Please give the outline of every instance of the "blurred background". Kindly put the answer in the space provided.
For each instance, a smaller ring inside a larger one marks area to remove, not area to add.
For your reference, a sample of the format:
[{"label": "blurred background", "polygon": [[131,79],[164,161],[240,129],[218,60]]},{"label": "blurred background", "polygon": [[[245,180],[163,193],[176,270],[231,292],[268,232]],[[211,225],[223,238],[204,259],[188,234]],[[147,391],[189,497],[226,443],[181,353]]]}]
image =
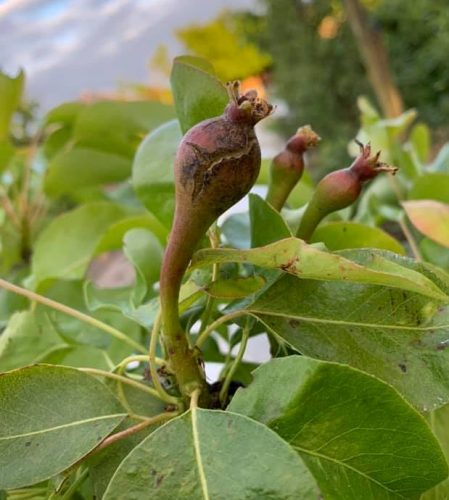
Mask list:
[{"label": "blurred background", "polygon": [[221,80],[242,79],[249,86],[265,89],[278,104],[277,119],[269,125],[281,136],[291,135],[299,125],[310,122],[325,140],[320,148],[322,163],[334,169],[346,157],[346,144],[355,134],[359,125],[358,97],[365,94],[387,119],[399,116],[405,109],[416,108],[420,119],[431,127],[435,149],[447,139],[449,112],[449,69],[447,63],[449,48],[449,12],[445,0],[257,0],[38,0],[5,0],[0,3],[0,67],[13,75],[20,67],[26,71],[27,111],[37,117],[62,102],[79,98],[86,100],[116,98],[157,100],[170,103],[169,76],[173,56],[186,53],[204,57],[213,62],[218,76]]}]

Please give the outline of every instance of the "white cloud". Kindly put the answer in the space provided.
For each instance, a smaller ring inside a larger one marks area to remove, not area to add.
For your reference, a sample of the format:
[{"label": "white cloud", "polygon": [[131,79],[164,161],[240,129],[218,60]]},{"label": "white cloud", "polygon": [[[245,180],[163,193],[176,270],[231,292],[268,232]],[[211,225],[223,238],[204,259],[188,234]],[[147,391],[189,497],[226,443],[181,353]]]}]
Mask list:
[{"label": "white cloud", "polygon": [[63,100],[76,98],[83,90],[109,90],[115,88],[119,80],[148,81],[147,63],[155,48],[161,43],[167,44],[173,55],[180,50],[172,31],[187,24],[205,22],[224,8],[243,8],[254,5],[258,0],[8,0],[0,6],[0,59],[2,66],[11,71],[18,67],[24,67],[28,77],[28,87],[33,97],[37,97],[46,108]]}]

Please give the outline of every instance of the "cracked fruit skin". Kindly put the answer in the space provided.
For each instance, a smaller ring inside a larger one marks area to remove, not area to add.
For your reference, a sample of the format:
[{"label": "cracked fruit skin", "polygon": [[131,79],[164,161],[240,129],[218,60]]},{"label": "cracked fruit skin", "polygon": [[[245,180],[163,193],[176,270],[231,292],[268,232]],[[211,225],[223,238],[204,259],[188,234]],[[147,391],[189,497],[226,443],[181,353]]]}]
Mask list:
[{"label": "cracked fruit skin", "polygon": [[231,101],[221,116],[200,122],[186,133],[178,149],[175,164],[176,200],[176,217],[196,217],[191,223],[201,223],[205,232],[215,219],[247,194],[257,178],[261,162],[261,154],[259,144],[253,127],[256,123],[271,113],[273,107],[262,99],[259,99],[254,91],[250,91],[240,97],[237,84],[233,83],[228,85]]}]

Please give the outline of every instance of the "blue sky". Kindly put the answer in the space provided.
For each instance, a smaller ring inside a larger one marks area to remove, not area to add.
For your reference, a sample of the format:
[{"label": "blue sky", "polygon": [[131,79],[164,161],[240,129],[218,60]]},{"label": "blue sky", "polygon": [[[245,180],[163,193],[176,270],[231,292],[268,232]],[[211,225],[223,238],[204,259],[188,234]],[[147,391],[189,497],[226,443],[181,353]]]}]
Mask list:
[{"label": "blue sky", "polygon": [[172,33],[174,29],[193,23],[202,23],[212,18],[225,8],[243,9],[257,5],[257,0],[4,0],[0,2],[0,67],[10,73],[14,73],[22,66],[27,74],[27,89],[30,96],[39,100],[44,110],[63,101],[75,98],[85,90],[112,90],[122,81],[157,82],[157,75],[149,74],[148,61],[157,46],[162,43],[166,44],[173,56],[183,52]]}]

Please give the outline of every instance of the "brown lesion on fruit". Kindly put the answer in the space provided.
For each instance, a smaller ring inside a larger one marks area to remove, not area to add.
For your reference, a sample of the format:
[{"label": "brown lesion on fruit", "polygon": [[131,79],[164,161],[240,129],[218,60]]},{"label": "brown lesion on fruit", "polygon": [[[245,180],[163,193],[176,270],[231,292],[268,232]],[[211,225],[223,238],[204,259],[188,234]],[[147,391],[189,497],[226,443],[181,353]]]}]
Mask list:
[{"label": "brown lesion on fruit", "polygon": [[195,143],[189,142],[185,143],[193,149],[195,155],[190,165],[186,166],[182,172],[180,181],[186,190],[188,186],[193,181],[193,189],[191,195],[193,202],[206,189],[216,172],[221,167],[225,167],[226,162],[235,161],[250,153],[252,149],[257,144],[257,140],[254,136],[253,138],[245,137],[245,143],[241,150],[230,152],[225,148],[221,148],[211,152]]}]

